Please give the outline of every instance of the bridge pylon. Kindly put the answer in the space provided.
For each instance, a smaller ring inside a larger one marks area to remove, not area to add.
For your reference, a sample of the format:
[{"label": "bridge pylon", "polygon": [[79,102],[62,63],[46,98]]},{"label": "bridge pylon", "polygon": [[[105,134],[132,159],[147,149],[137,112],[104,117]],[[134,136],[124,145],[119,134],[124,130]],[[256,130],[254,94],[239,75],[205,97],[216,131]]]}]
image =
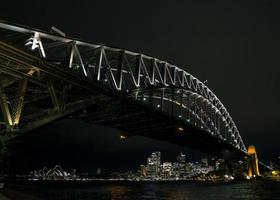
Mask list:
[{"label": "bridge pylon", "polygon": [[260,175],[259,170],[259,164],[256,150],[255,146],[251,145],[248,148],[247,166],[247,173],[249,177],[258,176]]}]

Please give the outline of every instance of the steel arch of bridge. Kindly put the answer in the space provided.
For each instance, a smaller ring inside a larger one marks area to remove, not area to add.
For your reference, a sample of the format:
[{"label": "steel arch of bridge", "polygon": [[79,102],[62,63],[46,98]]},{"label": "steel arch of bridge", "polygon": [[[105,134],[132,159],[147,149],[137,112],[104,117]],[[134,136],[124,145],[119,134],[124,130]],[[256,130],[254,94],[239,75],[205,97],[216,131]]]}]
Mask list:
[{"label": "steel arch of bridge", "polygon": [[96,82],[128,97],[134,99],[138,102],[150,106],[157,111],[169,114],[181,121],[202,130],[207,134],[211,135],[230,144],[246,153],[247,151],[237,128],[233,120],[225,107],[216,95],[202,82],[189,73],[182,69],[165,61],[139,53],[132,52],[127,50],[109,47],[102,45],[93,44],[69,38],[53,33],[49,33],[34,29],[5,23],[0,23],[0,28],[8,33],[6,40],[17,41],[16,45],[25,49],[27,48],[44,59],[60,67],[66,68],[76,74],[84,76],[85,79]]}]

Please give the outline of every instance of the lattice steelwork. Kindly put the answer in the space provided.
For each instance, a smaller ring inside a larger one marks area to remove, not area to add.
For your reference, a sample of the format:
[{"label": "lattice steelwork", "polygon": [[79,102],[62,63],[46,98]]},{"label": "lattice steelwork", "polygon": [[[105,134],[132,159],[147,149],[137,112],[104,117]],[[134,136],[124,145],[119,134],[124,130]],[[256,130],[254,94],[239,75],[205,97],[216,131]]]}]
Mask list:
[{"label": "lattice steelwork", "polygon": [[61,36],[57,33],[49,33],[33,29],[5,23],[0,23],[0,28],[7,32],[5,40],[15,41],[17,46],[28,49],[42,58],[62,68],[68,68],[69,71],[83,76],[87,79],[93,82],[98,83],[128,98],[132,98],[141,103],[151,107],[155,110],[172,116],[183,122],[202,130],[207,134],[209,134],[234,146],[242,151],[247,152],[238,130],[233,120],[225,107],[214,93],[202,82],[184,70],[165,61],[142,54],[116,48],[109,47],[102,45],[93,44]]}]

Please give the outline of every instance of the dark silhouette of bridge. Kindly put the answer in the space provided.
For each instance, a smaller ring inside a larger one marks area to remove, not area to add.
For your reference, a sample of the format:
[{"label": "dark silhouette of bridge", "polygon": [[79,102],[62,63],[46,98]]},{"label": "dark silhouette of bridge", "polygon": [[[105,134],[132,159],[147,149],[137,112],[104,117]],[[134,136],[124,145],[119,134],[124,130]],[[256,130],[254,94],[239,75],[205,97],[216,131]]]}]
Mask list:
[{"label": "dark silhouette of bridge", "polygon": [[233,120],[225,107],[215,94],[202,82],[181,68],[167,62],[143,54],[86,42],[66,37],[58,29],[52,29],[52,33],[3,22],[0,25],[0,100],[1,106],[0,129],[3,140],[25,133],[61,118],[69,116],[74,116],[91,123],[112,127],[122,131],[122,139],[134,135],[141,135],[185,146],[193,147],[224,156],[231,155],[246,156],[247,151],[237,128]]}]

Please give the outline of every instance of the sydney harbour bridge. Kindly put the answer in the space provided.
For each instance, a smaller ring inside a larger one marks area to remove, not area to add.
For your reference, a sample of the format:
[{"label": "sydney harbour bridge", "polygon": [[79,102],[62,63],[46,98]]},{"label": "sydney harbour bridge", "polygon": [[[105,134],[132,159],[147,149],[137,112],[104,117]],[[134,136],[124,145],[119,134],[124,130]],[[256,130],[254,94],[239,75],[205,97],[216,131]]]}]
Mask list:
[{"label": "sydney harbour bridge", "polygon": [[116,128],[122,132],[121,137],[125,138],[135,135],[139,135],[173,143],[178,145],[192,147],[220,155],[232,155],[247,156],[247,151],[237,127],[229,113],[217,96],[208,87],[205,82],[201,81],[182,68],[159,59],[143,54],[106,46],[101,44],[95,44],[67,37],[60,31],[54,27],[48,32],[1,21],[0,27],[0,131],[2,140],[4,141],[31,131],[42,126],[64,117],[73,116],[90,123]]}]

